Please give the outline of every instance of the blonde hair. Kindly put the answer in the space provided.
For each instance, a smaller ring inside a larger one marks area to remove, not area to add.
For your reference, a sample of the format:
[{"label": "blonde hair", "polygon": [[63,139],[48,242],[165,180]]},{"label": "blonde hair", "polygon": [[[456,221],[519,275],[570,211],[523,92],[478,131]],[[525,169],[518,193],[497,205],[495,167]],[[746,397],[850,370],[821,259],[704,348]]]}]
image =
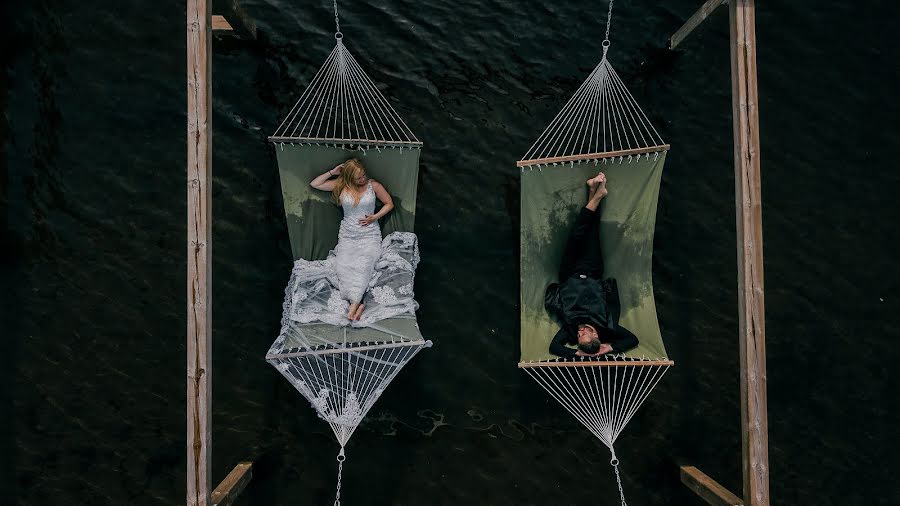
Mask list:
[{"label": "blonde hair", "polygon": [[341,196],[345,188],[353,188],[357,187],[356,180],[361,173],[365,174],[365,170],[361,162],[357,158],[352,158],[343,163],[341,172],[336,181],[335,187],[332,192],[334,201],[340,206],[341,200]]}]

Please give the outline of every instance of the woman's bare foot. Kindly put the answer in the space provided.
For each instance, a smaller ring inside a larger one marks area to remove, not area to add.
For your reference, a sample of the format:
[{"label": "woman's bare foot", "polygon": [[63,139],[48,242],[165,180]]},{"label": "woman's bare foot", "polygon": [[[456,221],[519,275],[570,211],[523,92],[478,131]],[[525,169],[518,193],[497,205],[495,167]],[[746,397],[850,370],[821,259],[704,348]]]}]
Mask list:
[{"label": "woman's bare foot", "polygon": [[365,308],[365,304],[360,303],[357,308],[353,318],[351,318],[355,321],[359,321],[361,318],[364,308]]},{"label": "woman's bare foot", "polygon": [[347,319],[352,321],[355,317],[358,309],[359,303],[353,303],[352,305],[351,303],[349,310],[347,314]]}]

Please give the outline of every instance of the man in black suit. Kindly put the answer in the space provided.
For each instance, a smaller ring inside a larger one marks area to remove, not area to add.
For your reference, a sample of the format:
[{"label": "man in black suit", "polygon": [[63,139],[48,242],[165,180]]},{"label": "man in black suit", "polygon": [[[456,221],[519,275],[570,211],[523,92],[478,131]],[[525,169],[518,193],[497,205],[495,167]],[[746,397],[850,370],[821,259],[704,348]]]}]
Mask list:
[{"label": "man in black suit", "polygon": [[[618,325],[619,304],[617,286],[614,278],[603,279],[604,268],[599,237],[599,204],[608,193],[605,176],[601,171],[597,176],[587,181],[590,190],[587,204],[581,209],[567,244],[559,272],[559,282],[550,285],[545,294],[545,308],[560,322],[561,327],[552,340],[549,349],[551,353],[563,358],[585,357],[595,357],[610,353],[619,354],[638,346],[638,338],[630,331]],[[577,349],[569,348],[566,344],[575,345]]]}]

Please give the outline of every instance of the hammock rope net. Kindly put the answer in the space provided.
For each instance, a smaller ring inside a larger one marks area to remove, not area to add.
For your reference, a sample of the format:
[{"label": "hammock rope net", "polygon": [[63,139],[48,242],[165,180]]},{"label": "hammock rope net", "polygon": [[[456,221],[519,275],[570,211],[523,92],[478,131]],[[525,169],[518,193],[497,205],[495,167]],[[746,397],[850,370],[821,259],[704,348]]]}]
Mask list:
[{"label": "hammock rope net", "polygon": [[[670,366],[657,321],[652,282],[652,248],[660,181],[668,147],[607,59],[609,46],[609,19],[600,62],[516,165],[521,168],[520,294],[520,367],[609,449],[622,506],[626,503],[614,443]],[[548,346],[559,325],[544,309],[544,291],[550,283],[555,282],[566,242],[578,211],[585,205],[587,194],[586,181],[601,169],[606,173],[609,191],[600,208],[600,236],[606,277],[617,278],[621,308],[619,323],[639,337],[639,346],[625,354],[562,362],[549,353]]]},{"label": "hammock rope net", "polygon": [[[383,236],[396,231],[413,232],[415,213],[420,149],[422,145],[343,44],[335,2],[336,46],[269,141],[275,144],[285,211],[293,258],[312,261],[325,259],[337,242],[341,210],[331,202],[331,195],[313,190],[308,183],[326,169],[355,156],[362,161],[368,174],[382,183],[391,193],[396,208],[381,222]],[[339,445],[337,485],[334,505],[340,505],[341,482],[346,445],[370,409],[404,367],[418,352],[432,344],[422,336],[413,311],[362,327],[297,322],[290,317],[294,279],[293,273],[285,293],[281,330],[265,359],[286,378],[331,428]]]}]

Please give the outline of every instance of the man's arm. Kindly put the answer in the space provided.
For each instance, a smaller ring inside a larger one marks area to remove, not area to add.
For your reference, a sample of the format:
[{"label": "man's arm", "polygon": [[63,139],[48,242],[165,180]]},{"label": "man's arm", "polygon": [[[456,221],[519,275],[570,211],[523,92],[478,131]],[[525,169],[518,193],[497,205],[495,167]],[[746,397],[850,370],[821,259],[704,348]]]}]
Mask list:
[{"label": "man's arm", "polygon": [[568,335],[565,328],[560,328],[551,341],[549,349],[550,353],[558,356],[562,358],[574,358],[577,356],[576,351],[570,348],[565,345],[568,340]]},{"label": "man's arm", "polygon": [[639,340],[632,332],[625,328],[618,325],[615,330],[610,332],[608,335],[603,336],[603,341],[608,340],[611,347],[610,353],[618,354],[626,352],[634,348],[639,344]]}]

